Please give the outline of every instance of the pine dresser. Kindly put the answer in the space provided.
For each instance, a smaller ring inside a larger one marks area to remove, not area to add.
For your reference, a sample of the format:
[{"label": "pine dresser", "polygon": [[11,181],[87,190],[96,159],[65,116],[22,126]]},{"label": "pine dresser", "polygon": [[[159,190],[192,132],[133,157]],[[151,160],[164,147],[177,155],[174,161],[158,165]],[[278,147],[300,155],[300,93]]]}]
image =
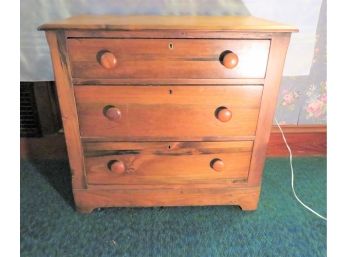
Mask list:
[{"label": "pine dresser", "polygon": [[88,213],[98,207],[125,207],[225,205],[239,205],[242,210],[255,210],[258,206],[266,149],[270,134],[282,72],[291,33],[298,30],[293,27],[253,17],[173,16],[92,16],[86,15],[44,24],[38,28],[45,31],[51,54],[71,170],[73,193],[77,211]]}]

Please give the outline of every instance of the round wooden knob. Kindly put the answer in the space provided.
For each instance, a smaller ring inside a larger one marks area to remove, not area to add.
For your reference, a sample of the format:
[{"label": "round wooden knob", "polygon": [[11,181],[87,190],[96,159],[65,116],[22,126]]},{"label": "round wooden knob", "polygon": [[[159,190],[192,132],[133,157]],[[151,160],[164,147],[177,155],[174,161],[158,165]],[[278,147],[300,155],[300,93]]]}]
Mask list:
[{"label": "round wooden knob", "polygon": [[231,69],[232,69],[237,66],[239,60],[237,55],[236,54],[232,52],[227,52],[229,53],[224,54],[222,61],[222,63],[226,68]]},{"label": "round wooden knob", "polygon": [[114,54],[110,52],[106,51],[105,51],[98,54],[99,56],[99,63],[106,69],[112,69],[116,66],[117,62],[117,60]]},{"label": "round wooden knob", "polygon": [[117,108],[114,106],[105,106],[103,112],[105,117],[112,121],[118,121],[120,120],[122,115],[121,114],[121,110]]},{"label": "round wooden knob", "polygon": [[125,172],[126,170],[125,164],[121,161],[117,160],[113,160],[108,163],[108,167],[111,172],[117,174],[121,174]]},{"label": "round wooden knob", "polygon": [[211,168],[212,168],[216,171],[222,171],[224,168],[224,162],[220,159],[215,159],[211,161]]},{"label": "round wooden knob", "polygon": [[219,107],[216,111],[216,115],[217,119],[221,121],[221,122],[225,122],[229,121],[232,117],[232,113],[228,108],[224,107]]}]

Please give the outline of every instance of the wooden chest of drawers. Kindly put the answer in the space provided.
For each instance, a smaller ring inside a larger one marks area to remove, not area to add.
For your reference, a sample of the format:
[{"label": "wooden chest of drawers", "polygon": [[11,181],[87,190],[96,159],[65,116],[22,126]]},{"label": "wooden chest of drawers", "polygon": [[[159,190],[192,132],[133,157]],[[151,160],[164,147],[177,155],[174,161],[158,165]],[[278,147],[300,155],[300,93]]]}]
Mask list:
[{"label": "wooden chest of drawers", "polygon": [[235,205],[239,205],[244,210],[255,210],[258,203],[266,149],[270,133],[284,61],[291,33],[297,31],[293,27],[251,17],[209,17],[77,16],[65,20],[42,25],[40,29],[45,30],[51,53],[71,168],[74,199],[78,210],[82,212],[89,212],[98,207],[131,206]]}]

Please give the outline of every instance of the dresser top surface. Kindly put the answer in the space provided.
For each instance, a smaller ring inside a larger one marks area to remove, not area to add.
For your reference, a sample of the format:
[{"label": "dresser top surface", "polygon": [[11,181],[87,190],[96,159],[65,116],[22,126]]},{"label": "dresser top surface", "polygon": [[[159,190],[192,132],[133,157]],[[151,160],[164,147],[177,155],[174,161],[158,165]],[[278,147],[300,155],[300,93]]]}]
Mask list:
[{"label": "dresser top surface", "polygon": [[120,30],[130,31],[145,30],[185,30],[230,31],[266,32],[294,32],[298,31],[296,27],[251,16],[118,16],[96,15],[81,15],[79,16],[75,16],[62,20],[51,22],[42,25],[37,29],[42,30]]}]

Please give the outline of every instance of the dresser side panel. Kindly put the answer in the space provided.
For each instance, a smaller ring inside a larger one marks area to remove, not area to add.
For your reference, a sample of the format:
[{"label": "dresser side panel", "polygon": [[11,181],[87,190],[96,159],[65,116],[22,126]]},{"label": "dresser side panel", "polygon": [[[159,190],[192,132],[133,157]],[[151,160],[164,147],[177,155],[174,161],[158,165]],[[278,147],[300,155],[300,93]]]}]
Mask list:
[{"label": "dresser side panel", "polygon": [[261,104],[256,132],[256,135],[248,179],[248,184],[251,186],[259,185],[261,183],[263,170],[266,156],[266,152],[272,126],[276,106],[277,102],[277,98],[283,70],[286,55],[290,39],[291,33],[275,33],[271,40],[271,45],[266,74]]},{"label": "dresser side panel", "polygon": [[73,87],[71,80],[69,62],[66,47],[66,39],[64,31],[46,31],[46,38],[49,45],[57,89],[65,136],[72,178],[73,189],[85,189],[86,187],[83,152],[82,146],[80,138],[79,126]]}]

